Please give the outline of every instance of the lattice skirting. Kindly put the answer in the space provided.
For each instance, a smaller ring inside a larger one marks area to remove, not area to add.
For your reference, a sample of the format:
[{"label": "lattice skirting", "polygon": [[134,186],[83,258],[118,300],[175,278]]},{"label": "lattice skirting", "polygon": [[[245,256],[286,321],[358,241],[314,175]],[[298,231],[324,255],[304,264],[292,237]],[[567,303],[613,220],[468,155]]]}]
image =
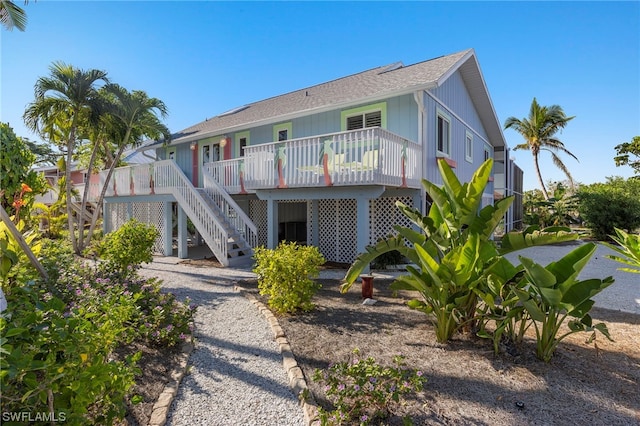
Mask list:
[{"label": "lattice skirting", "polygon": [[[357,255],[357,203],[355,199],[338,200],[334,199],[318,200],[318,241],[317,246],[328,261],[351,263]],[[379,239],[395,233],[393,225],[410,226],[410,221],[406,219],[395,205],[396,201],[400,201],[407,205],[412,206],[412,197],[383,197],[370,201],[369,236],[367,244],[375,244]],[[267,245],[267,202],[262,200],[249,200],[249,216],[258,228],[258,244],[263,246]],[[313,205],[312,201],[307,201],[307,241],[313,241],[314,228],[313,217]],[[282,204],[289,202],[302,202],[306,200],[281,201],[281,207],[286,209]]]},{"label": "lattice skirting", "polygon": [[164,216],[165,202],[136,202],[134,203],[110,203],[106,204],[107,223],[111,226],[105,231],[110,232],[118,229],[131,218],[135,218],[140,222],[153,225],[159,231],[159,235],[154,245],[154,251],[157,253],[163,253],[165,244],[166,226],[164,222]]}]

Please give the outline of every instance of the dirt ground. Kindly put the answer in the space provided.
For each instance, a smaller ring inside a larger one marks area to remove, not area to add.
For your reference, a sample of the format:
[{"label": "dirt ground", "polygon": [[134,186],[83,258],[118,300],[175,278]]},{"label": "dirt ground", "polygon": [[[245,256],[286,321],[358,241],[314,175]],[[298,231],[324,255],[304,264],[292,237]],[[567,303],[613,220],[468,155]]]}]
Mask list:
[{"label": "dirt ground", "polygon": [[[600,334],[594,344],[586,344],[587,333],[574,334],[563,341],[549,365],[535,358],[535,341],[530,336],[520,349],[494,355],[491,342],[472,336],[459,335],[447,344],[436,344],[435,333],[426,316],[405,306],[411,295],[404,292],[395,297],[388,289],[390,281],[376,280],[374,294],[377,303],[371,306],[363,305],[357,283],[346,296],[339,293],[339,280],[320,280],[323,288],[314,296],[315,310],[304,314],[278,317],[314,397],[319,404],[329,408],[323,389],[311,379],[316,368],[325,368],[331,363],[346,361],[354,348],[359,348],[364,356],[373,356],[380,365],[391,365],[393,355],[404,354],[409,367],[422,370],[428,378],[424,391],[392,409],[392,415],[385,424],[401,425],[403,416],[410,416],[416,425],[567,425],[571,424],[608,425],[640,425],[640,316],[622,312],[597,308],[592,309],[593,321],[606,323],[613,338],[613,343]],[[130,407],[125,424],[142,425],[148,421],[154,403],[162,390],[177,359],[175,353],[160,352],[149,348],[136,347],[144,352],[140,365],[142,371],[133,393],[143,397],[143,403]],[[257,281],[238,282],[245,290],[257,293]],[[188,261],[195,266],[216,267],[212,260]]]},{"label": "dirt ground", "polygon": [[[315,368],[326,368],[331,362],[347,361],[352,350],[357,348],[383,365],[390,365],[393,355],[404,354],[409,367],[423,370],[428,378],[424,391],[401,406],[395,407],[388,424],[402,424],[402,416],[410,416],[416,425],[567,425],[571,424],[608,425],[640,425],[640,316],[615,311],[593,308],[592,317],[606,323],[615,342],[599,336],[594,344],[586,344],[587,333],[574,334],[563,341],[549,365],[535,358],[535,341],[529,338],[521,349],[495,356],[490,341],[471,336],[458,336],[447,344],[436,344],[435,334],[425,315],[407,308],[408,293],[394,297],[387,288],[390,281],[375,281],[374,297],[378,302],[371,306],[362,305],[361,291],[354,286],[347,295],[340,294],[338,280],[321,280],[322,288],[313,299],[317,309],[309,313],[292,316],[280,316],[279,321],[306,376],[310,388],[318,403],[328,407],[323,389],[311,380]],[[249,291],[256,291],[256,282],[239,283]]]}]

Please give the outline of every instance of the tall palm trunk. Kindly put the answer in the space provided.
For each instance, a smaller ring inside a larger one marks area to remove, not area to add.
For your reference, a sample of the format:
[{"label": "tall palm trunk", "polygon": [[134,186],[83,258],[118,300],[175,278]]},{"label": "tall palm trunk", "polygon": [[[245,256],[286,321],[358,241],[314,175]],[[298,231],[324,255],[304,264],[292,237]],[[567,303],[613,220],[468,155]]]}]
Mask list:
[{"label": "tall palm trunk", "polygon": [[131,133],[130,129],[128,129],[126,134],[114,159],[110,166],[102,188],[100,194],[96,203],[96,208],[93,213],[91,224],[89,229],[87,237],[87,241],[91,241],[97,222],[100,213],[103,206],[103,203],[110,180],[119,160],[127,146],[126,141],[128,141]]},{"label": "tall palm trunk", "polygon": [[[88,180],[85,185],[82,198],[81,207],[81,213],[79,219],[79,230],[80,230],[78,242],[78,249],[81,253],[85,246],[85,241],[91,242],[91,234],[88,234],[86,241],[84,238],[84,230],[85,222],[84,213],[86,209],[88,198],[90,186],[90,182],[91,174],[93,169],[99,146],[100,146],[97,140],[91,154],[88,166]],[[94,214],[95,214],[98,209],[94,209]]]},{"label": "tall palm trunk", "polygon": [[540,170],[539,165],[538,156],[537,152],[533,154],[534,166],[538,180],[544,196],[545,200],[549,200],[549,196],[543,181]]},{"label": "tall palm trunk", "polygon": [[79,250],[75,233],[75,226],[73,217],[72,200],[72,190],[71,169],[72,155],[75,144],[75,137],[77,122],[77,110],[73,116],[73,119],[67,142],[67,152],[65,173],[66,187],[66,208],[68,217],[67,220],[71,243],[74,253],[79,254]]}]

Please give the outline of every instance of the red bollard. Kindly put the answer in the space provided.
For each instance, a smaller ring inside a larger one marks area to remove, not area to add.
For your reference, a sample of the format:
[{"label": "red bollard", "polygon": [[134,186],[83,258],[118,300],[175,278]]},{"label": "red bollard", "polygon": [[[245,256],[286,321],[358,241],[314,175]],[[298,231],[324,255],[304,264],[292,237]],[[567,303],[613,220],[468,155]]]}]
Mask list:
[{"label": "red bollard", "polygon": [[362,298],[373,298],[373,279],[374,279],[373,275],[361,275],[360,277],[362,281]]}]

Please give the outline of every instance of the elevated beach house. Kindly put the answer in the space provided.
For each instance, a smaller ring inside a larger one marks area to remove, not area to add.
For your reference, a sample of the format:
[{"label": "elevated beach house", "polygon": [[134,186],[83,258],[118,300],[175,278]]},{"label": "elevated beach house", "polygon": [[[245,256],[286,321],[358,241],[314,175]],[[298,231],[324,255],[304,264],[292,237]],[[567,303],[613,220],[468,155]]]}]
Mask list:
[{"label": "elevated beach house", "polygon": [[[114,230],[130,217],[156,225],[160,231],[158,251],[171,256],[175,234],[179,258],[187,256],[187,217],[221,263],[230,265],[249,260],[254,246],[274,247],[283,239],[318,246],[328,261],[351,262],[366,246],[391,233],[395,224],[408,224],[394,204],[399,200],[426,212],[428,201],[420,184],[422,177],[439,184],[437,159],[443,158],[452,166],[461,180],[467,180],[480,164],[491,156],[494,160],[493,179],[484,196],[484,204],[492,203],[495,198],[521,192],[522,172],[512,161],[474,51],[472,49],[407,66],[397,62],[239,107],[194,125],[175,134],[169,144],[149,145],[145,149],[154,149],[157,161],[118,169],[110,182],[104,205],[104,225],[106,231]],[[517,202],[504,220],[506,230],[516,226],[521,216],[521,203]]]}]

